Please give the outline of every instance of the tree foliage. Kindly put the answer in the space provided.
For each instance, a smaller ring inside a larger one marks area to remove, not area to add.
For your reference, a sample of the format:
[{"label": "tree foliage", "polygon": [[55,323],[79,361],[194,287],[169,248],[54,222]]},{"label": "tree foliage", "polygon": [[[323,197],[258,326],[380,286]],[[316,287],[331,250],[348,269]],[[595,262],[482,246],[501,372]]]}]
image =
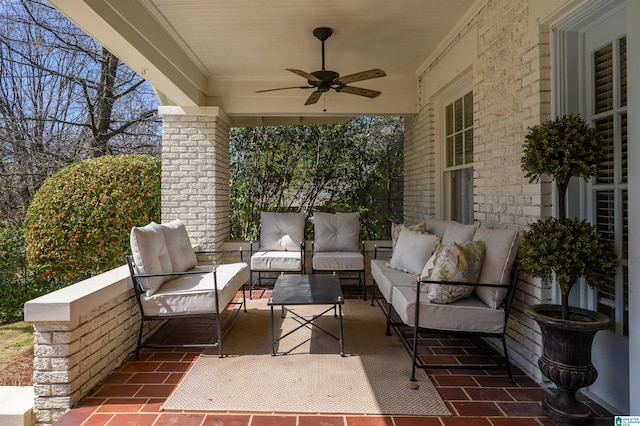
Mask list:
[{"label": "tree foliage", "polygon": [[160,183],[161,163],[157,157],[147,156],[124,155],[120,156],[105,156],[95,159],[81,161],[63,169],[45,182],[36,194],[27,211],[24,224],[27,258],[29,265],[38,276],[50,277],[69,283],[83,279],[124,264],[123,254],[129,252],[129,234],[132,226],[141,226],[160,219]]},{"label": "tree foliage", "polygon": [[550,283],[553,277],[558,281],[562,295],[568,295],[573,285],[579,278],[584,276],[591,288],[599,289],[610,283],[611,277],[615,275],[617,264],[617,259],[613,242],[605,238],[597,232],[594,226],[584,220],[572,218],[562,220],[555,218],[546,218],[533,223],[523,236],[525,242],[522,247],[521,258],[523,269],[528,275],[542,278],[544,282]]},{"label": "tree foliage", "polygon": [[157,153],[160,139],[160,125],[157,115],[157,101],[150,86],[139,76],[43,0],[0,0],[0,184],[3,189],[0,199],[0,217],[19,224],[32,197],[43,182],[61,168],[74,162],[107,154]]},{"label": "tree foliage", "polygon": [[385,235],[385,224],[397,218],[397,207],[402,201],[402,176],[403,120],[396,117],[357,118],[340,125],[291,126],[232,129],[231,137],[231,218],[233,239],[256,239],[261,211],[298,211],[310,214],[316,209],[327,211],[360,211],[362,237],[374,239]]}]

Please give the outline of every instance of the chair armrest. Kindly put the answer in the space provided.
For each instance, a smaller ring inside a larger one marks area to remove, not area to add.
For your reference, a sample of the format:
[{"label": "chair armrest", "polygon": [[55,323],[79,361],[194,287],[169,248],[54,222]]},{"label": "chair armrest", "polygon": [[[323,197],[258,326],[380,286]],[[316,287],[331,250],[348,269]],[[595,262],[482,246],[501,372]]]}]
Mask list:
[{"label": "chair armrest", "polygon": [[376,243],[374,246],[374,259],[377,259],[378,254],[378,250],[391,251],[394,249],[390,246],[378,246]]},{"label": "chair armrest", "polygon": [[240,255],[240,261],[243,262],[243,252],[242,248],[238,249],[230,249],[208,250],[201,250],[193,252],[197,255],[211,255],[215,254],[234,253],[239,253]]}]

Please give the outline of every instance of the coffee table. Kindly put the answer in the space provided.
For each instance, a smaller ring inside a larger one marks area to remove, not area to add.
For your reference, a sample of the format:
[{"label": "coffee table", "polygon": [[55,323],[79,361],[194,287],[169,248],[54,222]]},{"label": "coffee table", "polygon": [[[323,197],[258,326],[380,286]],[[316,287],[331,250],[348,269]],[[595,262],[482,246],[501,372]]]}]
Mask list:
[{"label": "coffee table", "polygon": [[[340,355],[345,357],[344,348],[342,313],[342,307],[344,300],[338,276],[334,274],[313,274],[309,275],[299,274],[281,274],[276,281],[270,298],[267,303],[271,308],[272,356],[276,355],[276,343],[303,327],[315,327],[338,341],[340,345]],[[282,318],[288,311],[299,324],[299,326],[276,339],[275,334],[275,319],[274,306],[282,306]],[[339,318],[340,335],[337,336],[314,323],[314,321],[333,309],[334,317]],[[304,317],[286,307],[295,305],[330,305],[327,309],[309,318]]]}]

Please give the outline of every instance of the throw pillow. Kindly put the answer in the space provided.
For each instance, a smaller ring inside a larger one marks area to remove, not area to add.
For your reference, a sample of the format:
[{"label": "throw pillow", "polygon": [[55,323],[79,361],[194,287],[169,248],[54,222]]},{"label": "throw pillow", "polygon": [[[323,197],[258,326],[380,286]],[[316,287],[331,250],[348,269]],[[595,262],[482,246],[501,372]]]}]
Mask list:
[{"label": "throw pillow", "polygon": [[407,228],[413,231],[420,232],[426,232],[426,225],[425,220],[417,224],[409,226],[402,224],[392,223],[391,228],[391,233],[392,249],[395,249],[400,232],[404,229]]},{"label": "throw pillow", "polygon": [[197,259],[187,232],[183,222],[178,219],[171,222],[161,224],[162,229],[168,252],[174,272],[184,272],[189,270],[197,265]]},{"label": "throw pillow", "polygon": [[406,227],[399,234],[398,240],[391,259],[388,265],[392,268],[419,275],[425,264],[432,254],[440,241],[440,238],[431,234],[413,231]]},{"label": "throw pillow", "polygon": [[[434,281],[452,281],[468,283],[475,283],[478,279],[484,258],[485,246],[482,241],[469,241],[464,243],[440,244],[434,255],[434,266],[426,279]],[[433,303],[438,304],[451,303],[468,296],[474,291],[474,286],[457,284],[430,284],[426,297]]]}]

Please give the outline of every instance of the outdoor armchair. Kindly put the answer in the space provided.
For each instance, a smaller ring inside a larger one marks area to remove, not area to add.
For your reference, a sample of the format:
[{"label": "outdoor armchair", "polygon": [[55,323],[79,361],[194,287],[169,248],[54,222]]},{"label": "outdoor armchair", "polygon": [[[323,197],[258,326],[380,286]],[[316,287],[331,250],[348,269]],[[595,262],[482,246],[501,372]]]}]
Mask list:
[{"label": "outdoor armchair", "polygon": [[[255,286],[262,286],[263,273],[304,273],[305,258],[304,241],[304,230],[307,215],[300,213],[261,212],[260,233],[259,242],[251,244],[251,259],[250,298],[252,298],[252,292]],[[254,282],[254,273],[258,275]]]},{"label": "outdoor armchair", "polygon": [[363,286],[363,294],[365,301],[367,296],[366,289],[365,262],[363,245],[360,240],[359,213],[334,213],[336,214],[318,212],[313,215],[314,231],[314,238],[312,246],[312,272],[353,272],[358,274],[358,285]]}]

